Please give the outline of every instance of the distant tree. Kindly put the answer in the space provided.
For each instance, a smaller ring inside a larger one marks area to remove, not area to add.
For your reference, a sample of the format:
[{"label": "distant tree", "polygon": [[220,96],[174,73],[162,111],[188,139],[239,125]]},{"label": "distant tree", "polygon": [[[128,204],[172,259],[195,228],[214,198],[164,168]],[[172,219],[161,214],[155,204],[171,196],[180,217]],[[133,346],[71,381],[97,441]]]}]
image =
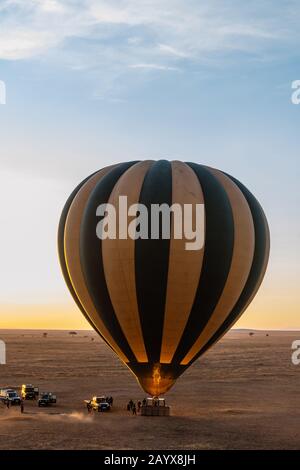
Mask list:
[{"label": "distant tree", "polygon": [[43,335],[44,338],[46,338],[48,333],[46,332],[44,332]]},{"label": "distant tree", "polygon": [[253,336],[254,334],[254,332],[249,332],[249,336]]},{"label": "distant tree", "polygon": [[77,335],[77,332],[73,331],[70,331],[69,334],[70,335],[74,336]]}]

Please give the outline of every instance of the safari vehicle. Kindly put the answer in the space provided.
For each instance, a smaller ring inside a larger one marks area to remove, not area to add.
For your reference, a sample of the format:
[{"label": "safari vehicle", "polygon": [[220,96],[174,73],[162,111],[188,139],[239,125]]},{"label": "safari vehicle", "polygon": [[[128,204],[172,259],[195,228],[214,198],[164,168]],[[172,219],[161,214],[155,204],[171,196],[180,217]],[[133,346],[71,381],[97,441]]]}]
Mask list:
[{"label": "safari vehicle", "polygon": [[34,400],[38,397],[39,391],[38,387],[35,387],[31,384],[23,384],[21,390],[21,395],[22,399],[27,400]]},{"label": "safari vehicle", "polygon": [[0,401],[7,405],[8,404],[12,406],[19,405],[21,405],[21,399],[20,397],[15,390],[11,389],[1,389],[0,392]]},{"label": "safari vehicle", "polygon": [[104,396],[100,396],[100,397],[95,396],[90,400],[86,400],[84,401],[89,408],[89,406],[95,411],[101,412],[105,411],[109,411],[111,407]]},{"label": "safari vehicle", "polygon": [[44,407],[50,406],[57,403],[57,400],[56,395],[55,395],[50,392],[42,392],[38,401],[38,405],[39,407],[46,406]]}]

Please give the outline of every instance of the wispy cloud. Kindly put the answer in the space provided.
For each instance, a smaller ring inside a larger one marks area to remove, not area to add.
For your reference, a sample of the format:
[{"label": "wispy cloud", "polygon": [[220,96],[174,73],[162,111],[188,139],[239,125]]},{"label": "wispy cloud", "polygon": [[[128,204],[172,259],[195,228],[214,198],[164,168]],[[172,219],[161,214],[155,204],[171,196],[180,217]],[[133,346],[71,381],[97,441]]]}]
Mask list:
[{"label": "wispy cloud", "polygon": [[256,0],[248,4],[240,0],[231,0],[227,2],[216,0],[204,3],[196,0],[2,0],[0,7],[0,59],[9,60],[44,59],[56,57],[59,61],[77,70],[101,70],[102,77],[107,74],[107,82],[111,82],[123,74],[144,69],[160,71],[176,71],[183,68],[189,61],[192,65],[205,63],[209,60],[217,60],[221,55],[223,60],[228,55],[243,52],[259,57],[279,44],[291,44],[299,35],[300,6],[293,0],[282,2],[260,1]]},{"label": "wispy cloud", "polygon": [[181,51],[169,45],[165,44],[158,44],[158,47],[161,52],[167,55],[174,56],[178,58],[188,58],[189,56],[190,55],[186,52]]},{"label": "wispy cloud", "polygon": [[130,65],[130,68],[141,69],[159,70],[170,71],[177,71],[181,70],[177,67],[170,66],[157,64],[147,63],[140,63],[138,64],[134,64]]}]

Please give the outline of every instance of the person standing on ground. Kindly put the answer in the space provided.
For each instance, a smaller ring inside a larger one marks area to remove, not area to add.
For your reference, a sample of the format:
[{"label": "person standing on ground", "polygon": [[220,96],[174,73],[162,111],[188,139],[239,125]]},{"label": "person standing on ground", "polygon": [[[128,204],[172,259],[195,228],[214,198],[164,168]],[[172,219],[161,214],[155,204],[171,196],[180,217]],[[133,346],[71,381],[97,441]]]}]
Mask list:
[{"label": "person standing on ground", "polygon": [[135,403],[133,403],[132,408],[132,414],[134,415],[138,414],[136,412],[136,407]]}]

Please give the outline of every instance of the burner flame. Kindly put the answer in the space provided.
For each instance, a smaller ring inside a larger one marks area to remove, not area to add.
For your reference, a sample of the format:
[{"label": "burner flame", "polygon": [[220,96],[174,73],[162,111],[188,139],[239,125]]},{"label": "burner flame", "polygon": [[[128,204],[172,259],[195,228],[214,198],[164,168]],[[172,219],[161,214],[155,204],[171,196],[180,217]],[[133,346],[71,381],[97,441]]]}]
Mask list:
[{"label": "burner flame", "polygon": [[155,386],[155,388],[159,389],[160,384],[161,380],[160,369],[160,364],[158,364],[154,366],[153,370],[152,379],[153,377],[153,382]]}]

